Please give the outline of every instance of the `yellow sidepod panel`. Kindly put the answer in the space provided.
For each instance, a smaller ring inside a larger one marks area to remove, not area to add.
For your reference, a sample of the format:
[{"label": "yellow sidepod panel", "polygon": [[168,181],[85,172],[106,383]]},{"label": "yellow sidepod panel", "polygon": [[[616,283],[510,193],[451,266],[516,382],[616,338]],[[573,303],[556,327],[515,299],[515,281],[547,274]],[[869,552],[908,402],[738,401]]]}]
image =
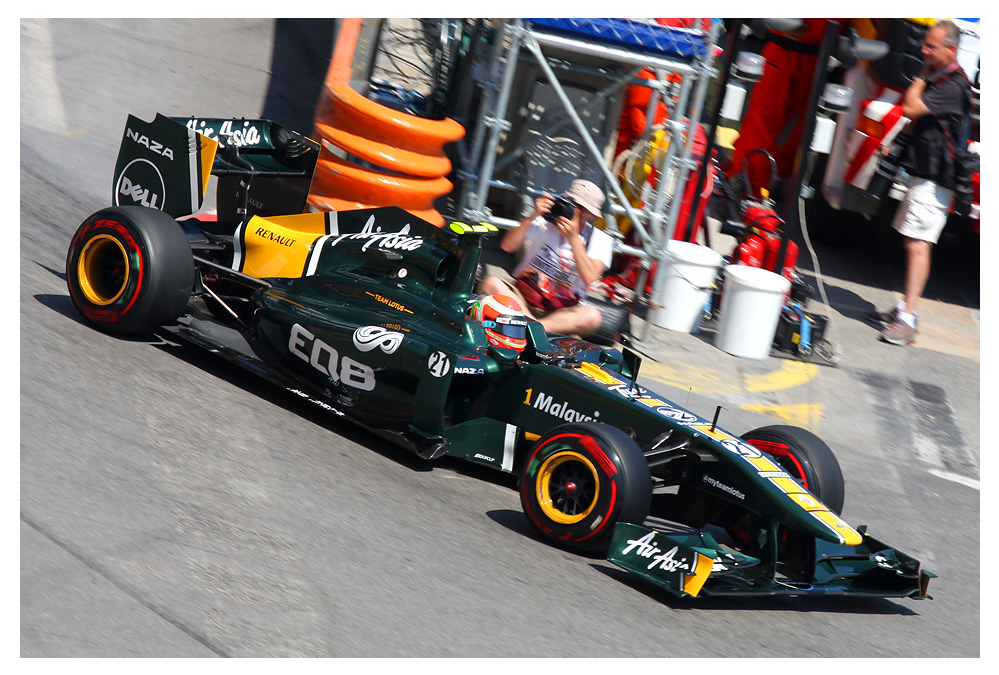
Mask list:
[{"label": "yellow sidepod panel", "polygon": [[315,241],[335,231],[335,212],[318,212],[284,216],[266,217],[254,216],[237,230],[234,240],[235,250],[233,268],[255,278],[296,278],[304,276],[309,256]]}]

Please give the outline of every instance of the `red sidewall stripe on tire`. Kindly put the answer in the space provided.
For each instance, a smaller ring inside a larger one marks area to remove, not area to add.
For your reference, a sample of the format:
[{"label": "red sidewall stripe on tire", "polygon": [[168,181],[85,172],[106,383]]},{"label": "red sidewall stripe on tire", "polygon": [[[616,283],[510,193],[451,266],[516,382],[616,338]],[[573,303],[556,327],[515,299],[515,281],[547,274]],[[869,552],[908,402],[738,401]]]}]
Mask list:
[{"label": "red sidewall stripe on tire", "polygon": [[609,459],[604,451],[591,436],[581,436],[581,442],[590,452],[594,454],[595,458],[604,470],[607,475],[612,478],[617,474],[617,469]]},{"label": "red sidewall stripe on tire", "polygon": [[554,537],[554,530],[543,523],[534,511],[534,508],[530,500],[526,500],[525,505],[527,509],[529,517],[542,532],[545,536]]},{"label": "red sidewall stripe on tire", "polygon": [[614,477],[617,473],[617,469],[607,456],[605,452],[593,438],[585,435],[569,433],[565,433],[548,439],[546,443],[535,450],[532,454],[529,462],[533,461],[539,452],[555,441],[562,438],[577,438],[583,446],[593,454],[597,462],[609,477]]},{"label": "red sidewall stripe on tire", "polygon": [[[617,485],[614,477],[617,473],[617,469],[600,446],[592,437],[580,434],[566,433],[550,438],[544,445],[538,447],[532,454],[528,461],[528,472],[538,454],[556,440],[563,438],[577,438],[583,446],[593,454],[597,462],[605,472],[610,480],[610,503],[604,512],[599,526],[588,534],[574,541],[580,542],[595,536],[610,522],[610,515],[613,511],[616,504],[617,490]],[[530,506],[530,501],[528,501],[529,516],[542,531],[552,536],[553,532],[543,524]],[[531,480],[531,494],[536,493],[536,484]],[[565,539],[571,538],[571,534],[560,538]]]},{"label": "red sidewall stripe on tire", "polygon": [[135,252],[138,263],[136,267],[136,284],[128,303],[123,309],[114,311],[100,310],[95,309],[93,313],[99,313],[104,320],[111,319],[116,320],[130,310],[138,298],[143,281],[143,266],[142,253],[135,239],[121,223],[113,220],[101,219],[93,223],[82,231],[78,237],[78,241],[83,238],[94,229],[103,227],[119,234],[131,251]]}]

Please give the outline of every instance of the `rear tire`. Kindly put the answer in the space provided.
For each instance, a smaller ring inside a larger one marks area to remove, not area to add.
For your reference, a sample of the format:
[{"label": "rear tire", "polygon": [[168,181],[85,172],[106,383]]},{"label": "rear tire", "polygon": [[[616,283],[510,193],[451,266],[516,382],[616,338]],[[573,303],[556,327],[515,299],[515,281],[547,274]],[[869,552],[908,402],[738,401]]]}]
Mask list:
[{"label": "rear tire", "polygon": [[88,323],[110,333],[136,335],[149,333],[157,327],[174,321],[183,313],[193,289],[195,272],[192,253],[186,234],[172,217],[163,212],[139,206],[120,206],[101,210],[88,217],[74,234],[67,255],[66,270],[68,288],[74,304]]},{"label": "rear tire", "polygon": [[522,506],[530,522],[542,535],[557,545],[571,550],[606,552],[616,522],[643,523],[649,512],[653,483],[647,461],[634,440],[621,430],[604,424],[585,422],[556,427],[539,439],[527,459],[521,478],[520,489]]}]

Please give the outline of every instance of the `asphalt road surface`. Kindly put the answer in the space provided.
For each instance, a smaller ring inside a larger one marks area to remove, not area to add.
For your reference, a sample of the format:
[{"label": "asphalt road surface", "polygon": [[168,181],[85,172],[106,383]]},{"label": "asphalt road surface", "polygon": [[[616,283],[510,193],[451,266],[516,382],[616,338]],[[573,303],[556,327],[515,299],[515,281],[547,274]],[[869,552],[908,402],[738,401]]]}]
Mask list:
[{"label": "asphalt road surface", "polygon": [[[831,439],[849,481],[845,518],[921,560],[940,577],[930,586],[934,600],[768,599],[682,601],[624,578],[609,563],[556,550],[531,535],[511,478],[448,460],[430,465],[202,352],[156,338],[120,340],[84,326],[68,299],[63,265],[69,238],[84,217],[110,203],[112,169],[127,115],[271,116],[302,130],[309,119],[329,48],[329,23],[234,20],[21,20],[20,185],[20,655],[26,657],[332,656],[337,657],[974,657],[980,655],[980,493],[975,480],[964,483],[938,476],[864,432],[870,402],[852,396],[830,405],[840,420]],[[734,405],[727,421],[737,432],[772,421]],[[946,383],[956,367],[939,366],[931,382]],[[692,403],[711,404],[695,393]]]}]

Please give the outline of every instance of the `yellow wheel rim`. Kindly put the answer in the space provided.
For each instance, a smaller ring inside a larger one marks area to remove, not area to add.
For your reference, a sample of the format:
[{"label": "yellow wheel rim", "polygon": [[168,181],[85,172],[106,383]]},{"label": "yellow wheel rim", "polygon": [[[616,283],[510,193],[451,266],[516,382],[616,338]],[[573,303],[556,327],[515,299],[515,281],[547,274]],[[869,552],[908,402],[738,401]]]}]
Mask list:
[{"label": "yellow wheel rim", "polygon": [[577,523],[585,519],[594,509],[599,496],[599,481],[596,467],[588,458],[577,452],[567,450],[558,452],[545,460],[538,472],[538,486],[537,490],[540,508],[548,519],[560,524],[569,525]]},{"label": "yellow wheel rim", "polygon": [[114,303],[121,297],[128,283],[130,272],[129,258],[122,244],[115,238],[106,234],[99,234],[86,243],[78,259],[77,272],[80,287],[87,300],[95,305],[104,306]]}]

